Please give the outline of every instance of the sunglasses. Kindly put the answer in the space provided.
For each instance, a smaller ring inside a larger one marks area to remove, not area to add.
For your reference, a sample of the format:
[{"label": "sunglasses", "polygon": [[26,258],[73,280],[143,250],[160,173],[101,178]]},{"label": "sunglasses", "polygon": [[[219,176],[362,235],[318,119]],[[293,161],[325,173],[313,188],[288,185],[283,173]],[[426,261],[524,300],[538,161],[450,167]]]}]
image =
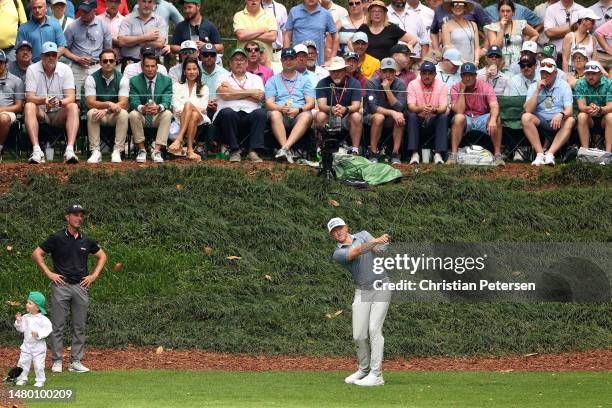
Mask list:
[{"label": "sunglasses", "polygon": [[187,49],[185,50],[181,50],[180,53],[184,55],[191,55],[191,54],[195,53],[195,50],[191,49]]},{"label": "sunglasses", "polygon": [[534,67],[535,64],[527,63],[520,63],[519,65],[521,69],[527,68],[531,68]]},{"label": "sunglasses", "polygon": [[246,48],[246,51],[250,53],[256,53],[260,51],[260,49],[258,48]]},{"label": "sunglasses", "polygon": [[452,3],[452,6],[458,8],[463,8],[467,5],[464,3],[456,2],[458,3]]},{"label": "sunglasses", "polygon": [[493,55],[488,55],[488,58],[501,59],[502,57],[502,56],[495,54],[491,54]]},{"label": "sunglasses", "polygon": [[504,37],[505,45],[508,46],[512,43],[511,42],[510,36],[507,32],[505,35],[504,33]]},{"label": "sunglasses", "polygon": [[350,2],[347,4],[351,7],[356,7],[361,5],[363,3],[359,2]]},{"label": "sunglasses", "polygon": [[104,64],[114,64],[116,61],[116,59],[103,59],[100,61]]},{"label": "sunglasses", "polygon": [[566,23],[570,23],[570,21],[571,13],[566,11]]},{"label": "sunglasses", "polygon": [[541,67],[545,67],[550,68],[556,67],[556,65],[555,64],[547,63],[541,63]]},{"label": "sunglasses", "polygon": [[591,70],[596,72],[600,72],[600,70],[599,66],[595,65],[592,65],[588,64],[585,66],[585,70]]},{"label": "sunglasses", "polygon": [[204,58],[208,58],[208,57],[212,58],[216,58],[216,54],[206,53],[200,55],[202,56],[200,57]]}]

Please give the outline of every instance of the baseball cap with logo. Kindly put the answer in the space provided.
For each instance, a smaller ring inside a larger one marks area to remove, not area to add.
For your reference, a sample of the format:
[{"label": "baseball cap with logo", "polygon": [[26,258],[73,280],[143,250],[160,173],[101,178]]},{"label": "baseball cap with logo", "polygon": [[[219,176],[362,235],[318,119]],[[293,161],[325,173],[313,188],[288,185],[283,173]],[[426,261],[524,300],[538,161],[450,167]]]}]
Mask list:
[{"label": "baseball cap with logo", "polygon": [[500,47],[496,45],[491,45],[487,50],[487,56],[492,56],[494,55],[499,56],[501,57],[503,55]]},{"label": "baseball cap with logo", "polygon": [[56,44],[57,43],[51,42],[44,42],[41,49],[41,54],[44,54],[53,52],[57,53],[58,52],[58,48]]},{"label": "baseball cap with logo", "polygon": [[235,48],[230,54],[230,58],[232,58],[238,54],[242,54],[243,56],[248,57],[248,55],[246,51],[242,48]]},{"label": "baseball cap with logo", "polygon": [[585,73],[589,72],[598,73],[605,73],[605,71],[601,64],[597,61],[591,60],[590,62],[589,60],[585,66],[585,70],[584,71]]},{"label": "baseball cap with logo", "polygon": [[287,57],[291,58],[295,58],[297,54],[294,48],[283,48],[281,52],[281,58],[287,58]]},{"label": "baseball cap with logo", "polygon": [[353,43],[360,41],[365,42],[367,45],[368,41],[369,43],[367,34],[363,32],[357,32],[353,34],[352,38],[351,38]]},{"label": "baseball cap with logo", "polygon": [[544,58],[540,63],[540,72],[545,72],[552,73],[556,71],[556,63],[554,59],[550,58]]},{"label": "baseball cap with logo", "polygon": [[317,52],[317,47],[316,43],[312,40],[305,40],[307,41],[303,41],[302,44],[307,47],[313,47]]},{"label": "baseball cap with logo", "polygon": [[26,46],[32,49],[32,47],[31,43],[26,40],[24,40],[20,42],[15,48],[17,51],[23,47]]},{"label": "baseball cap with logo", "polygon": [[156,51],[154,47],[148,46],[142,46],[140,50],[140,55],[142,56],[151,55],[156,56]]},{"label": "baseball cap with logo", "polygon": [[330,219],[328,223],[327,224],[328,232],[330,232],[335,228],[341,226],[345,226],[346,224],[344,220],[338,217],[337,217]]},{"label": "baseball cap with logo", "polygon": [[549,44],[545,44],[542,48],[541,54],[546,57],[550,58],[554,58],[556,55],[556,47],[554,44],[548,43]]},{"label": "baseball cap with logo", "polygon": [[344,54],[344,59],[352,59],[359,60],[359,56],[356,52],[350,51],[346,51]]},{"label": "baseball cap with logo", "polygon": [[392,58],[384,58],[381,62],[380,67],[381,71],[393,69],[392,70],[396,71],[399,71],[399,67],[396,61]]},{"label": "baseball cap with logo", "polygon": [[449,60],[452,64],[456,66],[461,66],[462,64],[461,56],[460,51],[454,48],[450,48],[445,51],[443,55],[443,59],[445,59]]},{"label": "baseball cap with logo", "polygon": [[585,47],[577,47],[573,49],[571,53],[571,55],[572,59],[574,55],[579,54],[583,56],[588,59],[587,51]]},{"label": "baseball cap with logo", "polygon": [[205,43],[203,47],[200,50],[200,54],[217,54],[216,48],[215,48],[213,44],[209,43]]},{"label": "baseball cap with logo", "polygon": [[7,57],[4,51],[2,50],[0,50],[0,62],[5,62],[7,61]]},{"label": "baseball cap with logo", "polygon": [[477,72],[477,68],[475,64],[471,63],[465,63],[461,65],[460,72],[461,75],[466,74],[476,74]]},{"label": "baseball cap with logo", "polygon": [[180,51],[187,50],[197,50],[197,45],[195,41],[189,40],[185,40],[187,41],[183,41],[180,46]]},{"label": "baseball cap with logo", "polygon": [[421,64],[420,69],[421,72],[436,72],[436,65],[429,61],[426,61]]},{"label": "baseball cap with logo", "polygon": [[84,12],[84,13],[88,13],[93,10],[97,9],[97,4],[96,0],[85,0],[79,5],[78,9]]},{"label": "baseball cap with logo", "polygon": [[532,41],[525,41],[522,46],[521,51],[521,52],[526,51],[536,54],[537,52],[538,46],[536,42]]},{"label": "baseball cap with logo", "polygon": [[308,54],[308,49],[306,45],[302,44],[298,44],[294,46],[293,49],[295,51],[296,55],[299,53],[303,53],[301,52]]},{"label": "baseball cap with logo", "polygon": [[66,214],[86,213],[86,211],[82,205],[78,204],[73,204],[66,208]]}]

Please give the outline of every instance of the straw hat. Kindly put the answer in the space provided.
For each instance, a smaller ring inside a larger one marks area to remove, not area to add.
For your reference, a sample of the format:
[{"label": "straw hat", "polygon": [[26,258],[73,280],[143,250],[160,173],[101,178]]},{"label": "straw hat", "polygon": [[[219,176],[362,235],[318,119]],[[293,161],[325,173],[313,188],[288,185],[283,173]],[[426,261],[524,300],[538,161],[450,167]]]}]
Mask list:
[{"label": "straw hat", "polygon": [[445,11],[449,13],[452,13],[452,9],[453,3],[461,3],[465,4],[465,14],[469,13],[473,11],[475,7],[475,4],[470,0],[444,0],[442,6]]}]

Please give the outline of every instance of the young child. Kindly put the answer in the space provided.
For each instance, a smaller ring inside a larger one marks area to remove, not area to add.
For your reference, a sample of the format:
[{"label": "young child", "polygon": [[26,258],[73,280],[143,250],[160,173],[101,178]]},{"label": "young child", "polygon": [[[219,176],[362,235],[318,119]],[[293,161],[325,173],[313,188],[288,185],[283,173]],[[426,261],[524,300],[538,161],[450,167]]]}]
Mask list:
[{"label": "young child", "polygon": [[16,330],[24,334],[24,340],[21,346],[21,354],[17,365],[23,369],[22,373],[17,379],[16,385],[22,386],[26,385],[31,363],[33,363],[36,376],[34,387],[43,387],[46,378],[44,370],[45,366],[46,349],[47,349],[45,338],[52,332],[52,325],[49,319],[45,316],[46,312],[45,307],[45,298],[43,294],[39,292],[29,292],[26,308],[27,314],[22,316],[20,312],[16,314],[16,320],[14,324]]}]

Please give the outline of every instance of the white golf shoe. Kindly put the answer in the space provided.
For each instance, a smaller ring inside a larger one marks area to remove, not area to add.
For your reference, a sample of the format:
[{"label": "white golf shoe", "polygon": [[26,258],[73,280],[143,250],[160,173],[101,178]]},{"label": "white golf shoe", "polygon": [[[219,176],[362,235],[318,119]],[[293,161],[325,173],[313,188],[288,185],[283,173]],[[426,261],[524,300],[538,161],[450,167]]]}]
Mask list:
[{"label": "white golf shoe", "polygon": [[355,385],[364,386],[379,386],[384,385],[384,380],[382,375],[378,376],[370,372],[367,376],[362,379],[358,380],[357,379],[354,383]]},{"label": "white golf shoe", "polygon": [[354,384],[356,380],[360,380],[362,379],[368,375],[368,373],[361,370],[359,370],[345,378],[345,380],[344,380],[346,384]]},{"label": "white golf shoe", "polygon": [[91,370],[90,369],[86,367],[79,361],[73,361],[70,365],[68,370],[71,372],[76,372],[83,373],[88,372]]},{"label": "white golf shoe", "polygon": [[91,155],[87,161],[88,164],[96,164],[101,162],[102,160],[102,156],[100,150],[93,150]]},{"label": "white golf shoe", "polygon": [[63,369],[61,360],[58,360],[53,362],[51,370],[54,373],[61,373]]}]

